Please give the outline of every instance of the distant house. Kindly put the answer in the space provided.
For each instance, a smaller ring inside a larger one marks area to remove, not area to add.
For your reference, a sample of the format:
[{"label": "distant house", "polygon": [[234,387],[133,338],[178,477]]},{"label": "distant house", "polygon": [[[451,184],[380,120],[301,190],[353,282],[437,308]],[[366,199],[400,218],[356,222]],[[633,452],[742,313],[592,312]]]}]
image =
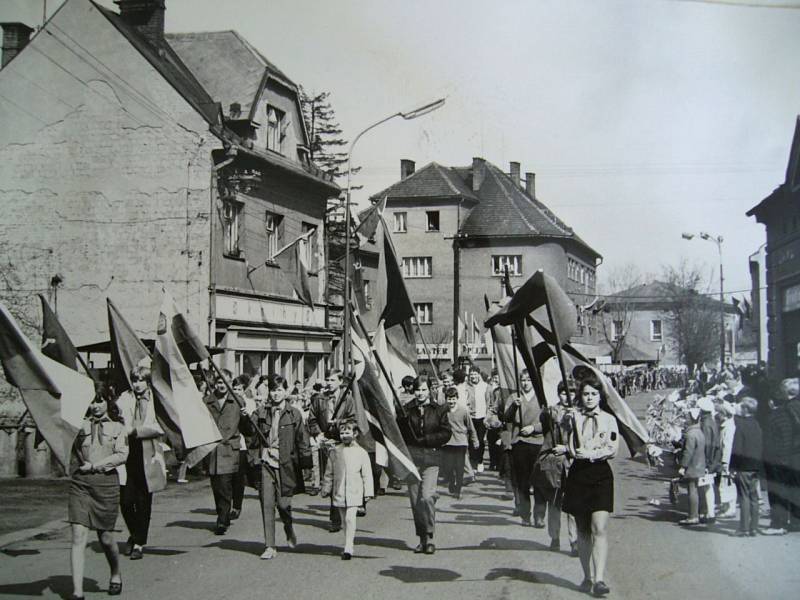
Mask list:
[{"label": "distant house", "polygon": [[[796,124],[784,181],[768,196],[746,213],[766,226],[766,308],[768,345],[767,360],[770,371],[777,377],[795,377],[800,375],[800,115]],[[756,310],[763,310],[757,289],[753,291],[753,305]]]},{"label": "distant house", "polygon": [[[674,366],[681,364],[676,337],[670,326],[670,313],[676,298],[691,292],[661,281],[653,281],[613,293],[603,305],[601,313],[605,323],[598,325],[605,329],[610,347],[608,353],[616,364],[632,365],[639,364]],[[738,312],[733,305],[723,304],[726,331],[737,332]],[[703,299],[715,324],[720,304],[718,298],[708,297]],[[725,351],[733,355],[735,351],[735,345]]]},{"label": "distant house", "polygon": [[[289,380],[322,377],[334,338],[326,322],[323,228],[327,198],[338,195],[339,188],[308,160],[308,136],[300,110],[297,85],[235,32],[164,34],[164,0],[118,0],[119,14],[88,0],[67,0],[33,38],[16,24],[4,24],[4,66],[0,72],[0,242],[3,263],[14,267],[13,287],[29,302],[30,315],[38,320],[35,292],[43,292],[57,303],[60,318],[78,346],[108,340],[104,299],[111,298],[142,337],[154,337],[162,286],[172,294],[203,341],[222,348],[220,363],[238,373],[279,372]],[[312,272],[314,310],[298,301],[289,280],[271,259],[276,250],[312,230],[306,258]]]},{"label": "distant house", "polygon": [[[539,268],[556,278],[578,307],[590,304],[595,297],[596,272],[601,256],[535,196],[534,173],[527,173],[525,183],[520,180],[520,164],[512,161],[509,174],[482,158],[474,158],[470,166],[449,167],[433,162],[416,171],[414,161],[401,160],[400,180],[386,189],[372,195],[373,203],[386,198],[385,218],[394,242],[405,281],[424,335],[438,346],[433,352],[448,363],[466,354],[485,366],[490,362],[489,350],[482,340],[485,330],[481,327],[486,315],[485,296],[494,302],[503,297],[502,276],[507,268],[513,288],[520,286]],[[596,340],[595,322],[591,312],[580,310],[579,337],[573,340],[591,351]],[[458,339],[453,356],[450,341],[455,332]],[[426,359],[422,347],[418,346],[420,359]],[[378,313],[384,303],[378,302]]]}]

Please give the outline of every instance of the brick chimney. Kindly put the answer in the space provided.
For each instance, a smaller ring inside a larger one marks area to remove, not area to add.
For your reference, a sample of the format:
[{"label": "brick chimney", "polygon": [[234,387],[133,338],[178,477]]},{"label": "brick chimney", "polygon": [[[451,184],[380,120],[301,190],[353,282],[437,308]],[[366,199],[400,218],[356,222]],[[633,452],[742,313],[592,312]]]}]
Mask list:
[{"label": "brick chimney", "polygon": [[519,162],[511,161],[510,164],[510,177],[516,186],[521,187],[521,183],[520,176],[521,166]]},{"label": "brick chimney", "polygon": [[165,0],[114,0],[119,7],[121,17],[126,23],[134,28],[155,47],[163,46],[164,40],[165,6]]},{"label": "brick chimney", "polygon": [[400,163],[401,169],[401,180],[403,180],[415,173],[415,161],[408,159],[401,159]]},{"label": "brick chimney", "polygon": [[0,68],[4,67],[26,46],[29,41],[31,34],[34,30],[30,27],[20,22],[7,22],[5,23],[0,23],[3,31],[2,52],[2,56]]},{"label": "brick chimney", "polygon": [[535,190],[535,173],[530,172],[526,172],[525,176],[525,190],[528,195],[532,198],[536,199]]},{"label": "brick chimney", "polygon": [[485,159],[478,157],[473,157],[472,164],[472,190],[475,192],[479,191],[485,177]]}]

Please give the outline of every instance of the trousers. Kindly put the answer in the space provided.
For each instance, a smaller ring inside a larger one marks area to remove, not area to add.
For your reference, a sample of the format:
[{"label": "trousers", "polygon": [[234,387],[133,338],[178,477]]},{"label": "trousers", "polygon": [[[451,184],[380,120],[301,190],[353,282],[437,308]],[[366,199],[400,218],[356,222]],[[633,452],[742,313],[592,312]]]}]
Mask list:
[{"label": "trousers", "polygon": [[740,508],[739,530],[745,532],[753,532],[758,529],[759,519],[759,477],[757,472],[753,471],[741,471],[737,474],[736,481],[737,494]]},{"label": "trousers", "polygon": [[424,536],[433,537],[435,526],[435,517],[436,489],[438,477],[439,465],[420,467],[421,481],[408,484],[408,491],[412,512],[414,518],[416,535],[420,537]]},{"label": "trousers", "polygon": [[127,484],[120,489],[120,507],[122,515],[134,544],[143,546],[147,544],[152,508],[153,493],[148,492],[146,485],[137,484],[129,480]]},{"label": "trousers", "polygon": [[232,506],[233,490],[233,481],[236,474],[231,473],[219,475],[211,475],[210,480],[217,516],[216,526],[226,528],[230,526],[230,514]]},{"label": "trousers", "polygon": [[262,522],[266,547],[275,547],[275,509],[277,508],[287,538],[293,533],[292,510],[292,497],[281,495],[279,481],[273,474],[271,469],[265,465],[261,466],[261,480],[259,486],[259,497],[262,513]]}]

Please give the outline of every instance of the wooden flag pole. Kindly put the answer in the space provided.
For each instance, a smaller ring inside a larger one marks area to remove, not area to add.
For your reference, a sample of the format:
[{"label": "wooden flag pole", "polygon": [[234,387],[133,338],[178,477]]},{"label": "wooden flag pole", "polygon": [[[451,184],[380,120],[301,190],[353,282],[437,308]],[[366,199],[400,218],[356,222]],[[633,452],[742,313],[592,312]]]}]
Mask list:
[{"label": "wooden flag pole", "polygon": [[423,334],[419,323],[417,319],[416,313],[414,313],[413,317],[416,325],[424,348],[428,357],[429,362],[433,371],[434,376],[438,379],[440,378],[438,371],[432,359],[431,353]]}]

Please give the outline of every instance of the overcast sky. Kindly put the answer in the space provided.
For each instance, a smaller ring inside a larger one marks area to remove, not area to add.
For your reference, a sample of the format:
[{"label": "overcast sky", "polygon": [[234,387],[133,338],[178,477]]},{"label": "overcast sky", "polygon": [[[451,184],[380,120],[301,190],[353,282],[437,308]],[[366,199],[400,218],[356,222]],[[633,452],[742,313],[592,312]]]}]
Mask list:
[{"label": "overcast sky", "polygon": [[[354,163],[363,167],[357,181],[366,187],[355,196],[361,200],[399,179],[400,158],[415,159],[418,168],[432,161],[447,165],[467,165],[478,155],[506,169],[515,160],[537,175],[537,196],[605,258],[601,273],[633,260],[644,272],[659,273],[663,264],[676,264],[682,257],[706,265],[709,276],[718,277],[716,247],[710,242],[681,240],[681,231],[722,234],[727,292],[750,289],[747,257],[765,242],[764,227],[743,214],[784,181],[792,134],[800,108],[800,9],[800,2],[703,2],[672,0],[437,1],[433,0],[312,2],[299,0],[167,0],[167,31],[237,30],[293,79],[312,91],[328,91],[348,139],[379,118],[440,96],[447,96],[446,107],[416,121],[395,120],[369,133],[356,147]],[[0,18],[38,24],[42,14],[41,0],[1,0]],[[49,13],[62,2],[48,0]]]}]

